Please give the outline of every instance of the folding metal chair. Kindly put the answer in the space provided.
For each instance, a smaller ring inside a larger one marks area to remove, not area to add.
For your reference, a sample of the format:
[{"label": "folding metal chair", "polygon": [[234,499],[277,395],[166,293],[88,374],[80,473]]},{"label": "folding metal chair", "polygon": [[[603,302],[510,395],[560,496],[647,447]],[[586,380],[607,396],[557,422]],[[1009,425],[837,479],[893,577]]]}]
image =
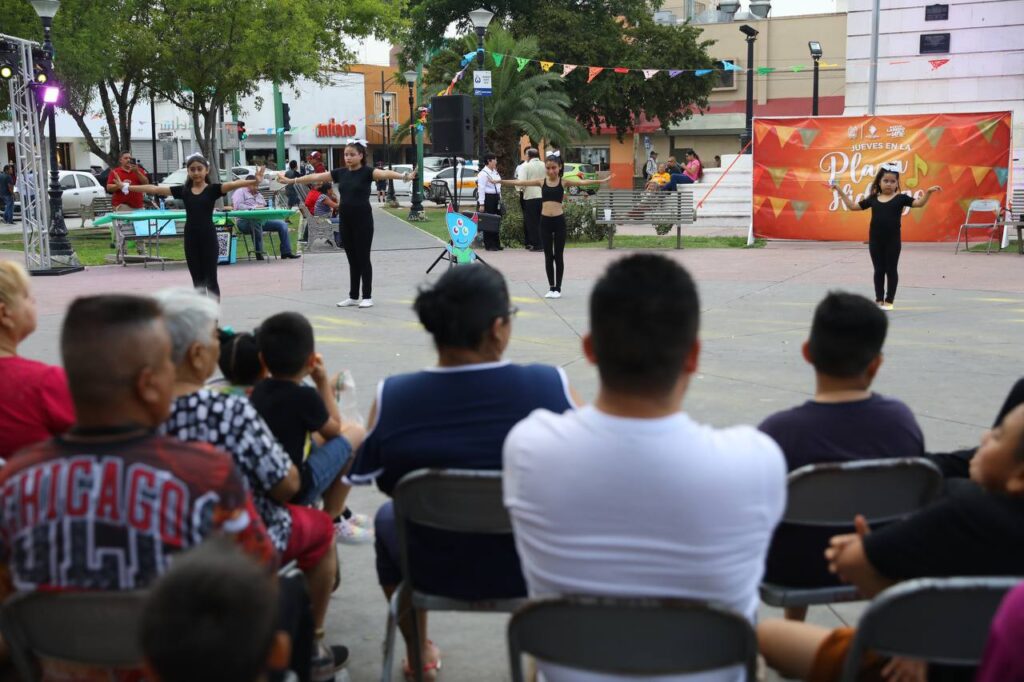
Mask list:
[{"label": "folding metal chair", "polygon": [[[958,254],[961,236],[964,238],[965,250],[969,250],[968,235],[970,230],[989,230],[989,239],[986,253],[990,253],[992,242],[997,237],[1001,208],[998,200],[973,200],[969,205],[964,224],[960,225],[954,254]],[[992,222],[972,222],[972,214],[975,214],[974,221],[979,219],[975,215],[980,213],[992,213]]]},{"label": "folding metal chair", "polygon": [[[399,606],[406,595],[415,610],[497,612],[511,613],[526,602],[525,598],[519,598],[470,601],[431,594],[418,590],[409,557],[407,524],[410,522],[436,529],[464,533],[510,535],[512,531],[511,521],[503,504],[501,471],[439,469],[425,469],[412,472],[403,477],[394,490],[393,496],[400,551],[400,560],[404,579],[392,596],[387,621],[381,682],[390,682],[393,664],[396,630],[399,614]],[[417,682],[422,682],[422,664],[417,646],[410,653],[410,664]],[[415,642],[420,636],[416,617],[412,621]]]},{"label": "folding metal chair", "polygon": [[756,680],[757,640],[751,624],[739,614],[704,602],[676,599],[592,597],[575,596],[530,602],[516,612],[508,625],[508,641],[512,682],[523,682],[522,655],[528,654],[544,662],[594,672],[626,676],[684,674],[742,665],[748,681]]},{"label": "folding metal chair", "polygon": [[904,582],[885,590],[872,601],[862,616],[844,665],[843,682],[856,682],[864,653],[869,650],[883,656],[901,656],[943,665],[975,666],[980,663],[985,649],[991,622],[1005,594],[1022,581],[1022,577],[957,577],[953,578],[924,578]]},{"label": "folding metal chair", "polygon": [[11,650],[12,658],[20,679],[26,682],[36,682],[42,678],[36,656],[109,668],[133,668],[141,666],[143,656],[138,635],[142,612],[147,593],[143,591],[124,592],[29,592],[13,595],[0,606],[0,628]]},{"label": "folding metal chair", "polygon": [[[781,524],[830,529],[835,534],[851,531],[854,517],[862,514],[871,526],[887,523],[909,516],[934,501],[941,491],[942,473],[933,463],[923,458],[896,458],[819,464],[801,467],[788,475],[787,505]],[[859,595],[852,586],[843,585],[807,588],[763,582],[760,587],[760,598],[768,605],[779,607],[805,606],[857,600]]]}]

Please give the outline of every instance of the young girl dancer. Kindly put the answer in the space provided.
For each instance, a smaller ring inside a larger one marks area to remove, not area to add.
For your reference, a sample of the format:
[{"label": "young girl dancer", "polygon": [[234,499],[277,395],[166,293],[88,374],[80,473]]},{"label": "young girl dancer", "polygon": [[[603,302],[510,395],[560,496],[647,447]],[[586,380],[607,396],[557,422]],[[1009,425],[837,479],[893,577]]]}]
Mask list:
[{"label": "young girl dancer", "polygon": [[216,200],[240,187],[258,186],[264,175],[265,167],[258,167],[255,179],[234,181],[222,183],[208,183],[209,162],[199,153],[190,156],[185,160],[188,176],[183,185],[170,187],[161,185],[141,184],[125,184],[111,176],[110,181],[120,191],[127,187],[128,191],[161,196],[171,196],[183,202],[186,214],[184,230],[184,249],[187,264],[194,287],[204,289],[219,298],[220,292],[217,276],[219,253],[218,243],[212,218]]},{"label": "young girl dancer", "polygon": [[[350,270],[350,287],[348,297],[336,304],[340,307],[356,306],[366,308],[373,306],[372,293],[372,269],[370,254],[374,231],[374,224],[371,205],[369,199],[373,182],[391,179],[411,180],[416,178],[416,168],[410,173],[401,173],[381,168],[371,168],[366,165],[366,143],[361,140],[350,140],[344,151],[345,168],[337,168],[329,172],[316,173],[294,178],[277,178],[284,184],[314,184],[328,182],[337,182],[340,203],[339,212],[342,240]],[[362,289],[360,298],[360,282]]]},{"label": "young girl dancer", "polygon": [[901,167],[898,163],[887,163],[881,165],[871,186],[869,196],[856,203],[840,190],[834,180],[828,184],[846,208],[853,211],[870,209],[872,213],[869,232],[869,251],[874,271],[875,302],[884,310],[892,310],[898,281],[897,267],[901,249],[901,218],[903,210],[908,207],[918,208],[926,205],[932,194],[941,190],[940,186],[929,187],[923,196],[916,199],[900,192],[899,179]]},{"label": "young girl dancer", "polygon": [[[540,186],[542,205],[541,210],[540,231],[545,257],[545,268],[550,290],[545,294],[545,298],[560,298],[564,267],[563,255],[566,238],[566,226],[562,204],[564,197],[564,185],[589,185],[596,181],[590,180],[562,179],[563,165],[559,156],[549,155],[545,162],[546,178],[534,180],[518,180],[498,179],[496,183],[517,186]],[[609,176],[595,182],[608,183],[613,176]]]}]

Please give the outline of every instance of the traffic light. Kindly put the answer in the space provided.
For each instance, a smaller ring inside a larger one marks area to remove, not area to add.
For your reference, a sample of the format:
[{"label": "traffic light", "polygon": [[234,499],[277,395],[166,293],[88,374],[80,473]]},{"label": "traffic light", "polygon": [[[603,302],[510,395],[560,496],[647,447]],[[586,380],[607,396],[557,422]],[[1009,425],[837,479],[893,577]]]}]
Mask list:
[{"label": "traffic light", "polygon": [[246,125],[244,121],[237,121],[237,132],[239,140],[245,140],[248,136],[246,129]]},{"label": "traffic light", "polygon": [[285,132],[291,130],[290,119],[290,105],[287,103],[282,103],[282,126]]}]

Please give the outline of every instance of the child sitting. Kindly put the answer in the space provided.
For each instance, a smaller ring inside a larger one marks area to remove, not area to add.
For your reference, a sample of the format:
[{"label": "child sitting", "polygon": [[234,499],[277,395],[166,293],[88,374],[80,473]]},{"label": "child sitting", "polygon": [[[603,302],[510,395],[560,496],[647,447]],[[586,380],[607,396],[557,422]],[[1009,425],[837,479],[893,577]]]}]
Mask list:
[{"label": "child sitting", "polygon": [[[336,537],[340,543],[355,544],[373,542],[372,532],[362,527],[368,520],[349,514],[347,519],[342,517],[350,487],[342,481],[352,463],[352,454],[365,438],[365,429],[356,423],[343,423],[334,396],[335,381],[329,377],[322,356],[315,352],[313,330],[308,320],[301,314],[287,311],[270,317],[260,326],[256,337],[260,358],[271,376],[257,384],[252,392],[251,401],[299,470],[302,484],[292,503],[309,506],[322,496],[325,510],[335,521]],[[315,388],[302,384],[307,375],[312,379]],[[308,457],[304,458],[307,436],[311,439]]]}]

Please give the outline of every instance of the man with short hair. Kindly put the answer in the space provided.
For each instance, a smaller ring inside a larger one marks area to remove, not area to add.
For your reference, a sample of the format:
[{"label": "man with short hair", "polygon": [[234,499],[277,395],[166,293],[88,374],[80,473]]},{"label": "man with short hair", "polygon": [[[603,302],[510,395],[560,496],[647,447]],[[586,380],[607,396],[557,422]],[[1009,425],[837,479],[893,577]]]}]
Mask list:
[{"label": "man with short hair", "polygon": [[117,191],[119,186],[118,181],[126,185],[133,184],[140,185],[149,183],[149,179],[133,158],[130,151],[126,150],[119,154],[119,166],[111,169],[107,179],[106,189],[112,196],[111,201],[114,211],[129,211],[142,210],[144,203],[144,194],[136,192],[129,192],[126,188],[122,191]]},{"label": "man with short hair", "polygon": [[[264,260],[265,253],[263,247],[263,231],[277,232],[281,246],[281,259],[297,259],[302,257],[293,251],[291,246],[287,223],[281,220],[243,219],[238,219],[237,223],[239,229],[243,234],[252,234],[257,260]],[[267,208],[267,203],[256,184],[236,189],[232,195],[232,203],[234,210],[257,210]],[[246,176],[246,180],[255,180],[256,176],[252,174]]]},{"label": "man with short hair", "polygon": [[[719,429],[697,423],[680,409],[699,359],[699,303],[695,283],[682,267],[666,257],[645,254],[626,257],[612,264],[594,287],[590,301],[590,331],[583,339],[583,350],[600,374],[600,389],[595,404],[559,415],[540,408],[512,429],[504,444],[504,497],[531,597],[571,594],[692,598],[720,603],[753,621],[768,543],[785,505],[785,462],[776,443],[748,425]],[[541,667],[548,682],[607,679],[545,664]],[[698,677],[705,682],[737,681],[742,671],[734,668]]]},{"label": "man with short hair", "polygon": [[13,192],[14,181],[11,164],[3,165],[2,173],[0,171],[0,201],[3,205],[3,221],[9,224],[13,224],[13,207],[14,205]]},{"label": "man with short hair", "polygon": [[[0,598],[13,591],[95,590],[110,591],[144,589],[168,568],[174,555],[198,544],[213,533],[226,534],[269,568],[276,564],[276,554],[253,502],[229,455],[207,444],[187,443],[153,433],[169,414],[175,377],[170,337],[158,304],[150,298],[113,294],[77,298],[68,309],[61,336],[62,357],[77,417],[76,425],[65,435],[21,450],[0,472],[0,569],[11,581],[0,586]],[[82,666],[44,661],[44,668],[59,668],[69,680],[82,671]]]},{"label": "man with short hair", "polygon": [[[911,410],[901,401],[871,392],[870,387],[883,361],[882,349],[887,332],[887,315],[872,301],[856,294],[832,291],[816,307],[809,337],[802,347],[803,358],[815,369],[816,384],[814,398],[800,405],[771,415],[760,424],[760,430],[773,438],[782,449],[790,471],[812,464],[882,458],[919,457],[924,454],[923,434]],[[775,535],[767,562],[767,580],[774,583],[804,587],[820,587],[838,584],[821,559],[821,550],[833,531],[782,524]],[[804,620],[806,607],[786,608],[787,619]]]},{"label": "man with short hair", "polygon": [[654,175],[658,172],[658,166],[657,159],[658,155],[656,151],[651,151],[644,168],[644,175],[645,181]]},{"label": "man with short hair", "polygon": [[[540,237],[540,221],[542,205],[541,186],[528,186],[523,189],[523,205],[525,244],[527,250],[534,251],[543,251],[543,247]],[[521,180],[536,180],[545,178],[546,174],[545,165],[540,159],[539,151],[533,147],[527,149],[527,160],[524,166]]]},{"label": "man with short hair", "polygon": [[[297,185],[288,184],[285,191],[288,202],[288,208],[293,208],[299,205],[300,201]],[[291,160],[288,164],[288,169],[285,173],[285,177],[290,178],[300,177],[298,170],[298,166],[297,161]]]}]

